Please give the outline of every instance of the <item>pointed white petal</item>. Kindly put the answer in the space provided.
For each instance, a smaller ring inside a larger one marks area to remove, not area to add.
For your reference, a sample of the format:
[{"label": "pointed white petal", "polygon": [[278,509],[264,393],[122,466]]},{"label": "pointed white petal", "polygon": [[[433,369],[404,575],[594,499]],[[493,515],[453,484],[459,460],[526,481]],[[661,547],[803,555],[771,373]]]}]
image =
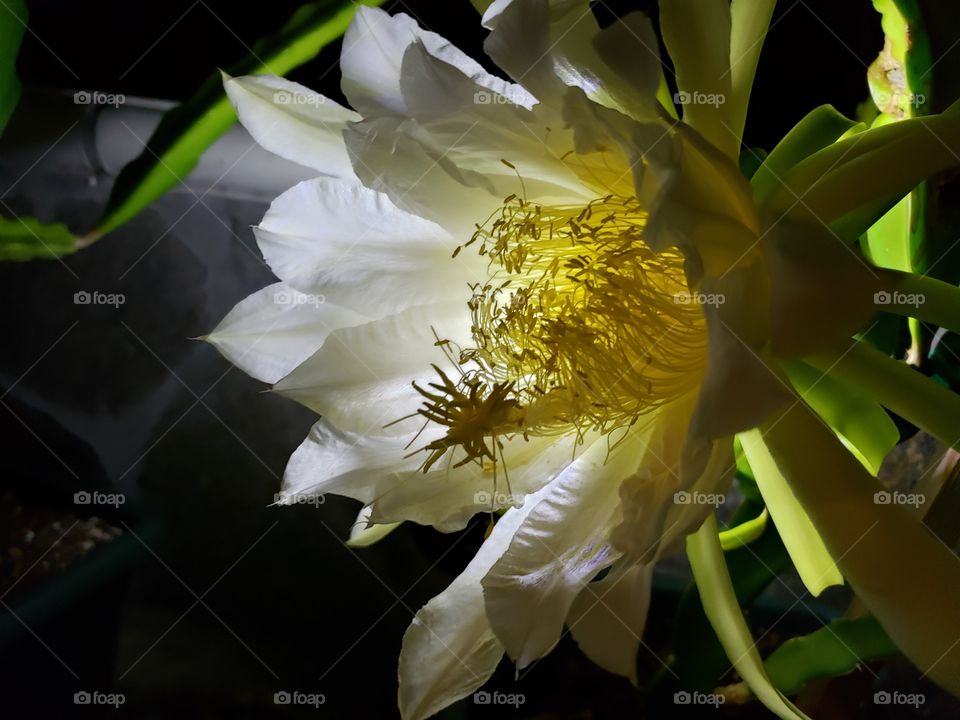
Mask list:
[{"label": "pointed white petal", "polygon": [[365,115],[388,113],[402,113],[404,109],[403,99],[399,87],[400,64],[403,52],[419,31],[417,24],[408,15],[400,14],[393,17],[379,8],[359,7],[355,16],[344,36],[340,59],[340,66],[342,74],[341,89],[351,105]]},{"label": "pointed white petal", "polygon": [[608,543],[609,531],[616,521],[619,504],[617,489],[619,482],[635,468],[636,462],[631,452],[619,452],[607,461],[608,447],[604,440],[596,441],[554,481],[514,537],[508,549],[482,580],[489,622],[519,669],[549,652],[560,639],[563,625],[573,601],[585,585],[620,555]]},{"label": "pointed white petal", "polygon": [[359,181],[334,178],[316,178],[298,184],[277,198],[255,231],[261,251],[274,273],[288,284],[306,293],[320,293],[330,302],[351,308],[372,318],[379,318],[410,306],[452,300],[467,302],[470,293],[468,285],[486,278],[486,261],[473,252],[452,260],[451,255],[462,240],[455,241],[436,224],[398,209],[385,195],[366,188]]},{"label": "pointed white petal", "polygon": [[368,547],[378,542],[403,523],[399,522],[370,525],[371,506],[364,506],[359,512],[350,532],[346,545],[355,548]]},{"label": "pointed white petal", "polygon": [[353,535],[362,531],[372,522],[370,537],[377,537],[377,528],[387,528],[405,520],[432,526],[444,532],[460,531],[476,513],[520,506],[554,478],[570,462],[571,444],[550,438],[526,443],[519,439],[505,446],[505,461],[512,471],[510,492],[501,484],[494,490],[492,474],[471,464],[456,468],[443,468],[424,473],[419,470],[425,456],[413,451],[442,434],[441,428],[429,428],[414,439],[414,435],[395,437],[363,435],[342,431],[321,419],[290,458],[285,472],[280,504],[292,503],[296,495],[335,494],[359,500],[366,505],[358,517]]},{"label": "pointed white petal", "polygon": [[[405,53],[413,43],[421,44],[432,56],[455,69],[462,75],[495,92],[503,91],[509,84],[485,71],[482,66],[439,35],[421,28],[413,18],[402,13],[391,16],[382,10],[368,7],[360,7],[344,38],[340,62],[343,75],[342,88],[351,105],[366,116],[390,114],[409,115],[410,109],[401,87],[402,67]],[[518,89],[512,95],[519,104],[533,105],[533,97]]]},{"label": "pointed white petal", "polygon": [[272,76],[250,76],[231,78],[224,76],[224,87],[242,123],[257,143],[271,152],[324,174],[348,178],[354,176],[344,145],[342,134],[347,122],[360,120],[360,116],[333,101],[298,84]]},{"label": "pointed white petal", "polygon": [[367,187],[387,194],[395,205],[405,211],[431,220],[442,226],[454,237],[466,242],[475,230],[475,224],[483,222],[502,206],[503,196],[495,195],[489,186],[484,186],[482,176],[472,171],[461,171],[445,155],[445,151],[435,151],[429,138],[416,139],[411,135],[416,129],[416,121],[396,116],[370,119],[350,126],[344,137],[356,174]]},{"label": "pointed white petal", "polygon": [[[435,152],[464,172],[468,170],[479,174],[482,186],[498,198],[523,193],[542,202],[585,201],[593,198],[583,196],[583,181],[560,159],[570,148],[569,135],[556,115],[539,106],[529,109],[533,101],[522,88],[499,81],[495,91],[488,88],[491,82],[467,75],[460,69],[438,58],[423,43],[413,43],[404,54],[401,84],[410,117],[417,121],[416,136],[433,147]],[[523,178],[523,187],[517,175]]]},{"label": "pointed white petal", "polygon": [[249,296],[236,305],[212,332],[205,339],[212,344],[231,362],[256,379],[270,383],[276,382],[308,358],[322,346],[327,336],[335,329],[368,322],[368,318],[354,311],[324,301],[322,296],[305,294],[281,283],[275,283]]},{"label": "pointed white petal", "polygon": [[423,384],[438,380],[431,363],[444,367],[456,378],[456,374],[435,339],[449,340],[462,346],[470,341],[470,315],[466,297],[462,303],[416,306],[375,321],[335,331],[328,336],[320,349],[274,386],[275,390],[304,404],[328,419],[339,428],[356,433],[401,435],[413,432],[422,425],[422,419],[414,418],[385,427],[415,412],[423,399],[412,386],[413,381]]},{"label": "pointed white petal", "polygon": [[599,31],[592,39],[593,47],[611,72],[603,72],[602,81],[616,108],[637,119],[651,118],[657,115],[659,105],[656,96],[662,74],[658,40],[649,17],[639,12],[633,12],[619,19],[610,26]]},{"label": "pointed white petal", "polygon": [[473,560],[445,591],[427,603],[417,614],[404,636],[399,665],[399,706],[403,720],[420,720],[430,716],[482,686],[493,673],[503,654],[503,648],[491,629],[486,617],[481,580],[506,549],[517,529],[542,496],[543,491],[531,497],[523,507],[509,510],[499,520]]},{"label": "pointed white petal", "polygon": [[322,418],[312,427],[308,436],[291,456],[285,470],[279,502],[286,505],[298,495],[319,495],[329,493],[357,499],[368,506],[384,488],[390,486],[398,474],[415,471],[418,463],[416,459],[407,459],[404,447],[410,438],[360,435],[339,430]]},{"label": "pointed white petal", "polygon": [[569,613],[568,624],[572,636],[582,651],[595,663],[609,672],[628,678],[633,684],[637,684],[637,654],[641,641],[649,607],[653,568],[653,563],[645,565],[636,564],[621,572],[612,573],[600,581],[588,584],[577,597]]},{"label": "pointed white petal", "polygon": [[657,41],[648,18],[638,13],[632,13],[605,30],[600,29],[587,0],[561,0],[548,3],[541,0],[514,0],[494,3],[484,15],[483,21],[492,31],[485,44],[486,53],[516,81],[529,89],[543,102],[556,106],[560,104],[565,86],[580,87],[592,100],[608,107],[620,109],[635,117],[651,117],[655,112],[655,95],[661,72]]},{"label": "pointed white petal", "polygon": [[[584,195],[583,182],[560,158],[570,149],[562,121],[556,113],[530,112],[536,101],[527,91],[484,72],[483,68],[437,35],[420,30],[408,16],[384,17],[381,11],[360,11],[355,27],[356,43],[345,45],[352,63],[369,44],[363,65],[345,73],[345,91],[360,94],[353,103],[371,103],[364,123],[351,127],[346,137],[355,172],[368,187],[387,193],[400,208],[437,221],[463,242],[502,204],[503,197],[526,193],[542,202],[584,202],[594,197]],[[369,72],[367,54],[375,58],[374,66],[384,72]],[[373,83],[364,88],[361,81]]]},{"label": "pointed white petal", "polygon": [[[524,504],[530,496],[556,477],[571,461],[574,439],[532,438],[526,442],[520,435],[504,441],[502,461],[506,466],[509,478],[500,467],[496,480],[488,462],[482,470],[473,462],[455,469],[445,458],[426,474],[420,472],[403,474],[377,497],[373,504],[372,517],[375,522],[388,522],[405,519],[433,526],[446,533],[462,529],[475,514],[500,510]],[[422,435],[410,450],[422,447],[425,441]],[[417,455],[421,462],[425,456]]]}]

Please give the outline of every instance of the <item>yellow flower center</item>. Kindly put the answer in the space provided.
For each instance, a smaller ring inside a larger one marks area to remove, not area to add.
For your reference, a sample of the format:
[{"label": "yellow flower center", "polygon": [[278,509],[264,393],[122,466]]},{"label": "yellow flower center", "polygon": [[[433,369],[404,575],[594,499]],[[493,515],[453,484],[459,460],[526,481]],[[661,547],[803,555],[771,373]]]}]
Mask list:
[{"label": "yellow flower center", "polygon": [[425,400],[418,414],[447,428],[446,436],[427,445],[424,472],[452,448],[462,448],[466,455],[458,464],[486,459],[496,463],[499,438],[518,433],[528,436],[597,430],[606,433],[632,425],[644,414],[692,389],[702,374],[707,353],[703,311],[687,287],[682,254],[672,250],[655,255],[641,238],[647,215],[634,197],[605,196],[580,207],[546,207],[511,195],[455,254],[472,245],[489,260],[489,280],[472,286],[471,310],[473,347],[460,348],[445,340],[437,340],[460,370],[456,381],[438,369],[439,381],[417,389]]}]

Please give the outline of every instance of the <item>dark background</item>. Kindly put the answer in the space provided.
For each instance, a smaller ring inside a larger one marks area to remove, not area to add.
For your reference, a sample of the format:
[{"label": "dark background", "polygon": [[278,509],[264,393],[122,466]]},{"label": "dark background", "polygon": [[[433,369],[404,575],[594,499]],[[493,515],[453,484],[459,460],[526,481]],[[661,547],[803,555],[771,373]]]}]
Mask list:
[{"label": "dark background", "polygon": [[[79,488],[123,489],[130,499],[117,513],[99,513],[124,534],[60,576],[46,570],[59,551],[46,557],[3,600],[7,614],[0,616],[0,712],[5,717],[125,716],[138,718],[395,717],[396,663],[402,634],[414,613],[464,566],[482,539],[483,521],[462,535],[444,536],[429,529],[405,526],[376,548],[354,552],[342,546],[357,508],[351,501],[331,497],[322,508],[269,508],[287,459],[316,419],[308,410],[269,394],[207,346],[187,339],[207,333],[237,301],[271,281],[248,230],[267,207],[263,201],[241,204],[212,194],[200,208],[179,188],[130,224],[88,250],[64,260],[0,266],[0,331],[5,339],[0,361],[2,480],[8,529],[33,513],[53,513],[64,526],[87,517],[70,500]],[[218,0],[164,2],[28,0],[31,24],[17,66],[29,93],[41,89],[88,90],[182,101],[215,69],[235,63],[256,40],[278,29],[300,3],[288,0],[252,4]],[[761,60],[745,137],[747,145],[768,149],[812,107],[829,102],[849,116],[867,95],[866,68],[883,45],[879,19],[868,0],[781,0]],[[657,717],[680,709],[659,710],[622,680],[595,669],[568,640],[518,681],[505,663],[488,687],[526,695],[524,708],[499,710],[504,717]],[[109,189],[109,180],[88,184],[52,169],[23,180],[8,201],[20,213],[46,207],[82,221],[96,217]],[[483,33],[467,1],[386,3],[390,12],[406,11],[480,60]],[[340,101],[337,43],[289,76]],[[680,581],[661,580],[646,640],[655,649],[665,640]],[[75,307],[68,297],[90,284],[128,296],[119,310]],[[80,689],[125,693],[127,705],[119,711],[77,708],[71,694]],[[323,692],[328,702],[317,711],[274,706],[274,691]],[[16,116],[8,134],[45,120],[35,107]],[[485,716],[484,708],[462,703],[448,718]],[[806,604],[795,612],[797,629],[815,629]],[[613,2],[596,10],[601,15],[651,3]],[[660,666],[653,656],[640,657],[647,678]]]}]

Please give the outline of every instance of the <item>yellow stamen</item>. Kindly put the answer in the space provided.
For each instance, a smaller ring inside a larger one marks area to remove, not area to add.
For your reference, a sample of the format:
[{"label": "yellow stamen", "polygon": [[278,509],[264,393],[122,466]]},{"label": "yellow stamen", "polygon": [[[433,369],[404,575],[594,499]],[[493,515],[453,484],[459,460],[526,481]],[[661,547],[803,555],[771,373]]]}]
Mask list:
[{"label": "yellow stamen", "polygon": [[642,415],[688,391],[703,372],[706,350],[703,310],[689,296],[683,257],[677,250],[654,254],[641,239],[647,216],[635,198],[609,195],[579,207],[546,207],[515,196],[505,198],[502,209],[481,226],[461,249],[476,245],[480,255],[489,257],[489,280],[473,286],[471,300],[473,347],[451,349],[452,343],[439,343],[460,368],[461,378],[455,383],[437,368],[441,382],[429,384],[434,392],[416,387],[426,401],[419,414],[449,428],[445,437],[428,445],[424,471],[453,447],[465,450],[464,463],[485,458],[496,464],[497,437],[510,434],[543,435],[595,429],[606,433],[635,423]]}]

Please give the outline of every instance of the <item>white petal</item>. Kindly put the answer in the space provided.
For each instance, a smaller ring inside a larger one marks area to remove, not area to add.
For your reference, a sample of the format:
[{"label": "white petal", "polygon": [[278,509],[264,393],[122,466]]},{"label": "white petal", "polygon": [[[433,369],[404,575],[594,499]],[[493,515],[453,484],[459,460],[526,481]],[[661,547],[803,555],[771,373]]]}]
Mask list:
[{"label": "white petal", "polygon": [[[693,464],[688,461],[690,438],[684,450],[684,462],[681,468],[681,485],[690,496],[703,498],[713,496],[721,503],[731,485],[735,469],[733,454],[733,438],[729,435],[706,444],[706,462]],[[664,557],[682,549],[688,535],[698,530],[706,518],[715,511],[715,507],[705,502],[688,504],[674,502],[669,505],[657,557]]]},{"label": "white petal", "polygon": [[481,687],[493,673],[503,654],[503,648],[491,629],[486,617],[481,580],[506,549],[517,529],[542,496],[543,490],[521,508],[511,509],[502,516],[472,561],[445,591],[428,602],[417,614],[404,636],[399,665],[399,706],[403,720],[419,720],[430,716]]},{"label": "white petal", "polygon": [[367,505],[372,502],[383,489],[391,484],[398,473],[414,471],[419,463],[414,459],[406,459],[404,447],[410,438],[396,437],[373,437],[340,431],[322,418],[311,429],[310,433],[289,459],[284,475],[280,504],[291,503],[296,495],[319,495],[328,493],[354,498]]},{"label": "white petal", "polygon": [[320,420],[290,458],[285,473],[279,504],[290,504],[296,495],[336,494],[359,500],[364,503],[351,538],[372,523],[372,537],[380,532],[373,528],[387,528],[403,521],[411,521],[449,532],[462,529],[476,513],[519,506],[553,479],[570,462],[572,443],[548,438],[533,439],[528,443],[519,438],[505,446],[505,461],[510,469],[511,486],[508,492],[501,475],[500,485],[494,490],[492,473],[470,464],[457,468],[433,470],[425,474],[419,470],[425,456],[413,451],[443,433],[440,427],[428,427],[423,433],[397,437],[362,435],[338,430],[326,420]]},{"label": "white petal", "polygon": [[519,669],[550,651],[559,640],[565,619],[574,600],[585,584],[619,557],[607,541],[619,507],[618,484],[636,465],[629,453],[618,453],[605,464],[609,448],[604,439],[595,442],[550,485],[544,496],[530,511],[530,516],[516,533],[508,549],[482,580],[489,622]]},{"label": "white petal", "polygon": [[[641,640],[650,598],[650,585],[654,564],[660,558],[679,549],[687,534],[697,529],[714,507],[700,500],[712,496],[719,499],[729,485],[732,462],[732,442],[729,438],[715,443],[704,472],[691,485],[685,483],[681,466],[684,457],[687,428],[695,393],[661,410],[656,430],[645,438],[646,448],[634,454],[643,455],[644,461],[638,472],[622,482],[620,490],[622,522],[611,531],[611,544],[624,555],[602,581],[588,584],[579,594],[569,613],[568,622],[571,633],[583,651],[601,667],[636,682],[636,657]],[[675,492],[681,487],[693,501],[684,502]]]},{"label": "white petal", "polygon": [[415,22],[404,13],[392,18],[384,11],[376,8],[359,7],[343,38],[340,62],[342,75],[341,88],[351,105],[365,115],[394,112],[402,113],[404,108],[402,96],[399,89],[400,64],[404,49],[414,38],[418,28]]},{"label": "white petal", "polygon": [[370,524],[370,518],[372,507],[368,505],[361,508],[350,532],[349,538],[345,544],[350,547],[368,547],[378,542],[402,524],[401,522],[378,524]]},{"label": "white petal", "polygon": [[[433,526],[444,532],[460,531],[476,513],[495,511],[524,504],[530,496],[555,478],[571,461],[575,439],[535,438],[526,441],[519,435],[504,442],[502,459],[507,468],[508,478],[500,466],[496,481],[489,463],[481,470],[477,464],[470,463],[457,468],[449,467],[446,459],[439,462],[436,468],[425,474],[420,472],[402,474],[373,502],[372,517],[375,522],[391,522],[403,519]],[[426,443],[422,435],[411,450]]]},{"label": "white petal", "polygon": [[264,382],[274,383],[292,370],[320,348],[331,331],[335,329],[367,322],[368,318],[353,311],[324,301],[322,297],[301,293],[282,283],[276,283],[256,292],[237,304],[211,333],[205,339],[214,345],[230,361],[249,375]]},{"label": "white petal", "polygon": [[651,224],[656,221],[657,206],[661,195],[671,188],[670,181],[673,175],[679,172],[681,165],[681,150],[673,125],[662,120],[638,121],[616,110],[604,107],[592,101],[578,88],[569,88],[563,97],[563,118],[572,131],[577,154],[576,161],[582,164],[607,192],[622,195],[636,195],[651,215],[644,234],[646,242],[656,251],[669,247],[670,243],[659,245],[650,236]]},{"label": "white petal", "polygon": [[467,75],[460,69],[436,57],[421,43],[413,43],[404,54],[401,84],[410,117],[417,121],[417,137],[428,143],[448,161],[464,172],[468,170],[478,173],[483,187],[499,198],[512,194],[524,194],[543,203],[589,201],[593,196],[584,196],[583,181],[560,159],[570,148],[569,134],[556,114],[538,106],[531,110],[523,105],[522,88],[499,81],[500,87],[495,91],[486,88],[491,84]]},{"label": "white petal", "polygon": [[653,567],[651,563],[646,565],[634,565],[622,572],[612,573],[599,582],[590,583],[581,591],[572,605],[568,619],[570,633],[582,651],[595,663],[609,672],[628,678],[633,684],[637,684],[637,655],[649,609]]},{"label": "white petal", "polygon": [[405,15],[382,20],[382,12],[367,11],[356,26],[370,25],[378,29],[360,36],[374,44],[375,68],[390,68],[382,73],[359,67],[347,82],[348,90],[365,77],[377,81],[379,90],[354,100],[363,103],[375,96],[386,106],[370,108],[365,122],[350,127],[346,139],[356,174],[368,187],[387,193],[399,207],[440,223],[462,242],[471,237],[477,223],[484,223],[506,196],[527,194],[541,202],[586,202],[594,196],[584,194],[583,183],[560,158],[570,149],[558,114],[530,110],[535,101],[524,89],[487,74],[482,67],[435,34],[423,32]]},{"label": "white petal", "polygon": [[[494,2],[483,16],[483,24],[492,31],[484,43],[484,50],[493,61],[517,82],[521,83],[543,102],[553,103],[561,95],[564,83],[557,73],[556,56],[563,57],[563,37],[558,38],[561,45],[557,47],[557,36],[551,22],[551,4],[542,0],[513,0],[509,2]],[[592,36],[596,29],[596,24],[586,0],[563,4],[567,28],[582,45],[583,38]],[[593,88],[594,83],[584,81],[586,91]]]},{"label": "white petal", "polygon": [[611,72],[603,74],[604,86],[618,108],[637,119],[652,118],[659,112],[656,96],[662,74],[657,38],[649,17],[639,12],[633,12],[619,19],[610,26],[599,31],[592,39],[593,47]]},{"label": "white petal", "polygon": [[489,185],[484,186],[483,176],[471,170],[460,170],[445,156],[449,149],[435,150],[428,136],[417,140],[412,136],[417,132],[415,120],[395,116],[370,119],[351,125],[345,133],[344,137],[356,174],[367,187],[387,194],[395,205],[405,211],[431,220],[442,226],[454,237],[466,242],[476,229],[474,224],[485,222],[490,215],[501,207],[504,196],[495,194]]},{"label": "white petal", "polygon": [[648,420],[649,426],[645,433],[636,435],[634,455],[638,463],[637,470],[624,479],[619,488],[621,506],[620,521],[610,534],[611,544],[624,555],[626,561],[652,564],[661,554],[661,543],[677,531],[677,519],[667,520],[676,504],[675,492],[685,489],[682,474],[682,467],[691,417],[698,401],[698,393],[694,390],[662,407]]},{"label": "white petal", "polygon": [[[424,443],[441,434],[438,428],[431,428],[417,437],[413,435],[397,437],[362,435],[339,430],[324,419],[313,426],[309,435],[291,457],[285,472],[279,504],[291,504],[296,496],[334,494],[352,498],[365,503],[350,536],[368,544],[403,521],[411,521],[452,532],[463,528],[471,517],[479,511],[491,509],[476,496],[488,487],[487,478],[478,478],[470,465],[450,471],[436,469],[426,474],[419,471],[424,456],[411,452],[410,442]],[[540,473],[538,489],[556,474]]]},{"label": "white petal", "polygon": [[412,386],[413,380],[423,384],[438,380],[431,363],[447,368],[450,373],[455,373],[436,342],[436,337],[462,345],[470,341],[470,315],[465,298],[462,305],[455,303],[412,307],[382,319],[332,332],[318,351],[275,385],[275,390],[300,402],[319,413],[343,430],[365,434],[403,435],[417,430],[423,422],[415,418],[384,427],[415,412],[423,399]]},{"label": "white petal", "polygon": [[376,318],[391,314],[410,306],[459,298],[465,302],[470,297],[468,285],[486,278],[486,262],[474,252],[452,260],[451,255],[458,244],[436,224],[398,209],[385,195],[366,188],[359,181],[334,178],[318,178],[300,183],[275,199],[263,220],[255,230],[261,251],[274,273],[288,284],[306,293],[319,293],[332,302]]},{"label": "white petal", "polygon": [[[404,54],[411,44],[420,43],[435,57],[456,69],[463,75],[494,91],[500,91],[509,85],[488,73],[476,62],[439,35],[422,29],[410,16],[401,13],[391,16],[382,10],[368,7],[360,7],[344,38],[340,62],[342,73],[342,89],[352,106],[366,116],[376,116],[386,114],[408,115],[409,110],[400,86],[401,71]],[[512,94],[521,104],[532,105],[533,98],[519,91]]]},{"label": "white petal", "polygon": [[250,76],[235,78],[224,77],[224,87],[242,123],[257,143],[271,152],[324,174],[348,178],[354,175],[343,143],[342,132],[347,122],[359,120],[360,116],[333,101],[298,84],[273,76]]},{"label": "white petal", "polygon": [[656,38],[648,19],[635,12],[601,31],[587,0],[513,0],[494,3],[485,13],[483,23],[493,30],[485,43],[486,53],[516,81],[531,90],[536,97],[549,104],[559,105],[565,86],[579,87],[593,100],[608,107],[620,109],[635,117],[652,117],[656,112],[655,95],[661,72]]}]

